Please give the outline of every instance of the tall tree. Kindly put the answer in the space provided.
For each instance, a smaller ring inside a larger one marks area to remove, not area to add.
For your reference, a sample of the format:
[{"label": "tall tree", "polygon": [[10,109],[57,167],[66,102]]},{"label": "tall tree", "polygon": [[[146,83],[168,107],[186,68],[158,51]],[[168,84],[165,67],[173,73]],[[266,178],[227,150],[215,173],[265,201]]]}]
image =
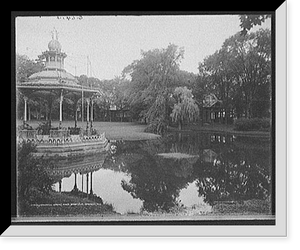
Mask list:
[{"label": "tall tree", "polygon": [[[43,62],[39,59],[34,60],[30,59],[29,58],[28,56],[24,55],[17,54],[16,57],[16,81],[19,82],[23,82],[27,80],[28,80],[29,76],[33,74],[43,70],[44,66]],[[19,91],[17,94],[17,99],[18,111],[22,111],[24,106],[24,103],[23,96]],[[29,101],[30,107],[32,107],[36,110],[39,106],[39,102],[36,100],[30,99]],[[18,116],[20,117],[20,115],[24,112],[18,112]]]},{"label": "tall tree", "polygon": [[173,44],[170,44],[166,49],[155,49],[146,52],[142,51],[142,57],[140,60],[136,60],[124,69],[123,72],[124,77],[129,76],[131,81],[128,100],[132,109],[136,111],[138,117],[152,126],[153,132],[162,133],[167,125],[169,120],[170,110],[169,98],[178,81],[179,63],[183,57],[184,50]]},{"label": "tall tree", "polygon": [[[261,110],[261,114],[266,114],[269,108],[270,96],[270,92],[264,95],[263,92],[270,89],[271,69],[271,32],[267,28],[266,30],[260,29],[259,31],[242,36],[238,33],[225,40],[221,49],[217,51],[212,55],[206,58],[199,66],[199,75],[202,81],[205,81],[205,90],[214,94],[223,101],[225,109],[232,106],[235,110],[237,116],[244,115],[249,118],[259,116],[257,110]],[[257,98],[264,98],[262,100]]]},{"label": "tall tree", "polygon": [[[250,33],[243,37],[238,34],[226,40],[223,46],[228,49],[229,47],[232,56],[231,65],[235,70],[235,80],[238,84],[237,86],[241,87],[241,91],[244,103],[244,113],[246,117],[250,118],[254,116],[253,109],[254,100],[256,99],[259,89],[264,85],[270,85],[271,67],[271,32],[267,29],[265,30],[261,29],[254,33]],[[260,109],[265,109],[265,106],[261,106]]]},{"label": "tall tree", "polygon": [[216,95],[218,99],[222,100],[223,106],[226,112],[225,121],[227,123],[229,111],[232,105],[232,96],[234,92],[234,87],[233,89],[235,83],[233,77],[234,73],[234,69],[230,66],[231,54],[223,47],[212,55],[208,56],[200,66],[199,65],[200,74],[205,83],[204,90],[205,94],[212,93]]},{"label": "tall tree", "polygon": [[37,72],[42,71],[42,70],[44,67],[44,65],[42,61],[38,59],[36,60],[30,60],[28,56],[24,55],[17,54],[16,57],[16,81],[20,82],[25,81],[27,80],[29,76]]}]

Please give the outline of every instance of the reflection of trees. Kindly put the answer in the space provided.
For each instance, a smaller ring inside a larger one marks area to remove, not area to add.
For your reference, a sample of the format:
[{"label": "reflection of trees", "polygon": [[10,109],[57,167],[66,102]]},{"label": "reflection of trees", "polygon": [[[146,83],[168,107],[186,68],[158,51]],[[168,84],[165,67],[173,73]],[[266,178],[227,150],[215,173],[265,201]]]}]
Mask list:
[{"label": "reflection of trees", "polygon": [[[141,141],[133,142],[121,142],[117,143],[117,152],[106,159],[103,167],[112,169],[128,173],[132,178],[128,181],[122,181],[121,186],[134,197],[143,201],[143,209],[147,211],[152,211],[161,210],[168,211],[176,204],[179,193],[188,183],[197,179],[197,183],[199,190],[199,196],[203,196],[205,201],[212,205],[214,201],[231,200],[264,199],[270,194],[270,150],[262,145],[258,146],[254,143],[250,145],[249,142],[236,144],[232,137],[219,135],[183,133],[180,136],[175,134],[158,140]],[[167,158],[157,155],[161,153],[178,153],[193,155],[199,155],[198,160],[190,158],[183,159]]]},{"label": "reflection of trees", "polygon": [[144,201],[143,204],[143,209],[150,212],[156,211],[160,209],[164,211],[168,211],[177,204],[177,198],[181,189],[184,188],[192,177],[192,165],[189,163],[190,159],[166,159],[157,155],[159,149],[163,145],[159,145],[157,149],[154,144],[150,142],[141,143],[141,149],[143,153],[143,158],[131,165],[131,180],[128,182],[122,181],[122,187],[131,194],[134,198],[138,198]]},{"label": "reflection of trees", "polygon": [[179,194],[180,190],[186,186],[192,174],[192,163],[195,163],[189,159],[166,159],[157,155],[160,152],[164,152],[171,146],[163,139],[161,140],[154,140],[150,141],[126,143],[117,145],[117,153],[106,160],[106,167],[110,166],[117,170],[119,166],[123,166],[122,171],[125,171],[131,175],[130,181],[123,180],[121,184],[124,190],[125,190],[131,194],[133,198],[138,198],[143,201],[143,209],[150,212],[159,210],[168,211],[178,202],[176,200]]},{"label": "reflection of trees", "polygon": [[243,150],[233,147],[223,149],[217,158],[212,162],[205,162],[203,158],[198,160],[196,164],[195,173],[198,177],[197,185],[199,188],[199,195],[203,195],[205,201],[212,205],[214,201],[229,200],[233,200],[237,201],[253,199],[263,199],[267,198],[271,190],[270,169],[265,167],[270,165],[270,160],[268,156],[269,154],[268,150],[260,151],[253,149]]},{"label": "reflection of trees", "polygon": [[154,158],[149,157],[145,157],[142,162],[138,162],[132,169],[131,176],[131,180],[128,182],[123,181],[122,184],[123,189],[130,193],[134,198],[138,198],[143,200],[143,209],[147,211],[152,212],[160,209],[164,210],[168,210],[175,205],[176,199],[179,193],[176,181],[171,180],[170,176],[167,176],[165,171],[159,167]]}]

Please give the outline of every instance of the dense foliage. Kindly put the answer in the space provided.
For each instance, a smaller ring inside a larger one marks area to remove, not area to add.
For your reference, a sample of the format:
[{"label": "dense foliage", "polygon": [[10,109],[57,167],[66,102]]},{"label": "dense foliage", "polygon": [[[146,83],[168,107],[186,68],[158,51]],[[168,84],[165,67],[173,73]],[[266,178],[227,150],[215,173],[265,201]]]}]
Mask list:
[{"label": "dense foliage", "polygon": [[227,110],[232,107],[237,118],[242,117],[250,118],[257,117],[266,117],[270,115],[270,104],[271,98],[270,94],[271,84],[271,34],[270,30],[264,30],[260,29],[259,31],[242,36],[238,33],[225,40],[220,50],[216,51],[213,55],[208,56],[203,62],[199,64],[199,77],[195,91],[202,93],[214,93],[218,99],[222,100],[224,108]]},{"label": "dense foliage", "polygon": [[35,191],[46,193],[52,190],[53,181],[46,170],[52,167],[52,163],[42,158],[38,158],[33,155],[35,151],[35,145],[30,142],[24,142],[18,146],[17,163],[18,161],[17,169],[18,199],[20,212],[23,213],[26,208],[28,202],[29,202],[35,198],[34,195]]},{"label": "dense foliage", "polygon": [[240,27],[242,28],[241,35],[246,35],[248,31],[252,28],[257,25],[261,25],[266,19],[271,18],[271,15],[269,14],[265,15],[241,15],[239,16],[240,20]]}]

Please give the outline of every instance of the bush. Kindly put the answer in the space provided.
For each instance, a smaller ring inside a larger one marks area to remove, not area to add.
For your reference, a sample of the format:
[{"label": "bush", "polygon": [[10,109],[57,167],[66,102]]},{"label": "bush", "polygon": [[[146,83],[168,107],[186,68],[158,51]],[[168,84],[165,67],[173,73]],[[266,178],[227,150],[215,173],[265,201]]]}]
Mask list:
[{"label": "bush", "polygon": [[151,122],[150,123],[146,128],[144,131],[145,132],[149,133],[153,133],[162,135],[166,132],[167,128],[167,123],[161,118],[157,118]]},{"label": "bush", "polygon": [[18,126],[18,130],[24,130],[22,129],[29,130],[33,130],[32,126],[31,126],[27,123],[23,123],[22,125]]},{"label": "bush", "polygon": [[36,146],[30,142],[24,142],[18,146],[17,163],[17,172],[18,194],[18,200],[20,207],[21,214],[23,213],[27,203],[32,199],[33,194],[32,190],[37,190],[43,193],[49,193],[52,189],[53,180],[48,174],[47,169],[51,168],[53,164],[45,159],[35,157],[32,153],[36,152]]},{"label": "bush", "polygon": [[79,135],[81,132],[81,128],[79,127],[68,127],[69,131],[70,131],[70,135]]},{"label": "bush", "polygon": [[49,121],[45,121],[47,122],[44,122],[40,124],[39,125],[37,128],[39,134],[42,135],[49,135],[50,133],[51,125]]},{"label": "bush", "polygon": [[261,131],[269,131],[270,129],[270,119],[268,118],[254,118],[250,119],[244,118],[240,118],[234,121],[234,130],[239,131],[254,131],[252,130]]}]

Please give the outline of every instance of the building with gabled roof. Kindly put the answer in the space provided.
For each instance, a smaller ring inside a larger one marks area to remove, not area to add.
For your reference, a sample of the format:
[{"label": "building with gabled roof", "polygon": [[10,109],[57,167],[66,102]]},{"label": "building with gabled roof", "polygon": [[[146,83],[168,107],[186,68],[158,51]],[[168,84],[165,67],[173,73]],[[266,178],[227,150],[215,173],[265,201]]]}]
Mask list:
[{"label": "building with gabled roof", "polygon": [[[226,110],[223,104],[223,101],[218,99],[215,94],[211,93],[204,96],[202,107],[202,124],[209,123],[226,123],[227,118],[227,122],[231,123],[233,120],[233,110],[230,108]],[[227,117],[226,119],[226,112],[228,112]]]}]

